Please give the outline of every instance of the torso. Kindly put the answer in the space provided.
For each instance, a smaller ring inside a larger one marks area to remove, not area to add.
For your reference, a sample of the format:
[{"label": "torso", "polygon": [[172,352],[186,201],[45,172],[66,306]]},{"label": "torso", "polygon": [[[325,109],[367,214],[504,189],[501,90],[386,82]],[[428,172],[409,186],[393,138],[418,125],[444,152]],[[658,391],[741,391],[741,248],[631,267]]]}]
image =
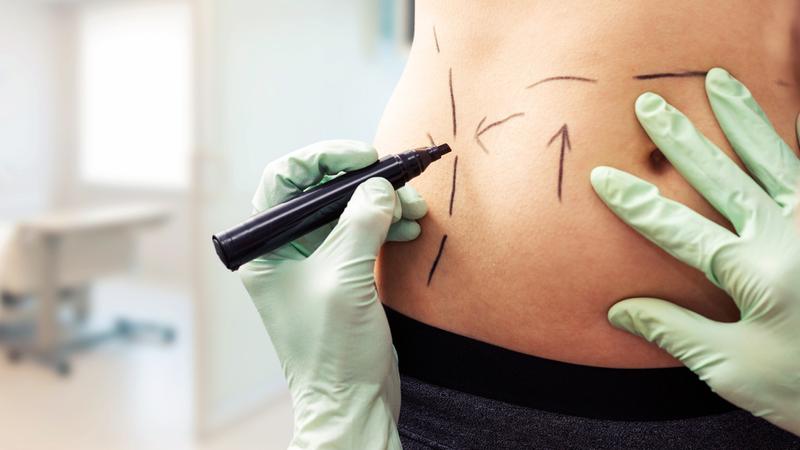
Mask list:
[{"label": "torso", "polygon": [[[708,106],[701,76],[635,79],[638,74],[701,72],[720,65],[748,86],[784,139],[795,149],[794,119],[798,111],[789,32],[795,8],[793,1],[730,0],[653,2],[513,1],[417,1],[415,38],[408,64],[382,119],[375,142],[382,154],[446,141],[454,150],[412,182],[430,204],[428,216],[422,220],[423,235],[412,243],[385,244],[378,264],[378,286],[382,300],[394,309],[430,325],[524,353],[581,364],[614,367],[660,367],[677,365],[676,361],[652,345],[609,326],[605,313],[615,301],[636,295],[666,298],[716,320],[735,321],[739,315],[731,300],[696,271],[676,261],[623,224],[595,196],[588,179],[592,167],[609,164],[656,183],[666,195],[727,226],[725,222],[656,151],[634,117],[633,103],[640,92],[654,90],[688,115],[707,136],[729,154],[733,155]],[[447,238],[429,285],[429,274],[445,234]],[[455,193],[451,190],[456,156]],[[550,77],[573,77],[540,82]]]}]

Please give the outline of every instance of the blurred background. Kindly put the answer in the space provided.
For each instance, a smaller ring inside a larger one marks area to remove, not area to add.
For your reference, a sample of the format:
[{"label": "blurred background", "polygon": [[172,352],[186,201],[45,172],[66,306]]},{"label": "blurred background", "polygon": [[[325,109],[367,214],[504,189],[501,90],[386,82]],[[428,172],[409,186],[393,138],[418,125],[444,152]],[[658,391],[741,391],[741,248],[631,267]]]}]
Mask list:
[{"label": "blurred background", "polygon": [[224,269],[214,253],[209,236],[245,218],[263,167],[274,158],[319,139],[346,138],[371,141],[385,104],[402,70],[413,30],[413,0],[0,0],[0,359],[0,449],[284,449],[291,438],[291,406],[278,362],[259,318],[237,276]]}]

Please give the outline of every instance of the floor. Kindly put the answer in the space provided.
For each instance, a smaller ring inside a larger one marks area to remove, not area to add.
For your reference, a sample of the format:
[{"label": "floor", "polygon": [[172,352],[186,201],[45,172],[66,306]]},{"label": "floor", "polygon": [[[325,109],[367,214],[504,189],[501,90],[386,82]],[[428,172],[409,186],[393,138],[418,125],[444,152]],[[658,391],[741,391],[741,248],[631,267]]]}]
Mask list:
[{"label": "floor", "polygon": [[246,450],[251,449],[285,449],[291,437],[291,409],[288,394],[278,398],[272,406],[261,413],[199,442],[193,438],[191,311],[189,298],[179,291],[146,285],[131,279],[116,279],[97,284],[92,294],[96,304],[91,321],[91,329],[103,329],[120,316],[170,324],[177,332],[177,341],[168,345],[155,340],[109,342],[77,355],[72,359],[72,373],[64,378],[35,362],[25,360],[15,364],[0,356],[0,448],[9,450],[92,449]]}]

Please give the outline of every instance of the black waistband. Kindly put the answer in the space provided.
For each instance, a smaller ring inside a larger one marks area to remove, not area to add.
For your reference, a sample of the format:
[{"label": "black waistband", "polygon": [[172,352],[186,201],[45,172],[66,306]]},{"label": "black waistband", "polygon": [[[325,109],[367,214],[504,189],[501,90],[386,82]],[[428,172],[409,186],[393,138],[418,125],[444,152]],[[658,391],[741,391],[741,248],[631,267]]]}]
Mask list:
[{"label": "black waistband", "polygon": [[442,330],[417,321],[385,307],[399,361],[400,372],[425,382],[487,398],[541,410],[576,416],[613,420],[634,420],[638,421],[682,419],[716,414],[735,410],[735,407],[711,391],[709,387],[685,367],[649,369],[621,369],[586,366],[556,361],[523,354]]}]

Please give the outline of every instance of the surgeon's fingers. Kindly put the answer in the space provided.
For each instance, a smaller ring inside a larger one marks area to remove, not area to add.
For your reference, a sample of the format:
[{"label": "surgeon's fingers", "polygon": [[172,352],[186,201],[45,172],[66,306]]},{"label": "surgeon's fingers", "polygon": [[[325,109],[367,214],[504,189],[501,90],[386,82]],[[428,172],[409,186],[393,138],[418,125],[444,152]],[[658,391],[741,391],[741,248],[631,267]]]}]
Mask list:
[{"label": "surgeon's fingers", "polygon": [[407,183],[406,185],[397,190],[398,197],[402,210],[402,218],[415,220],[423,217],[427,214],[428,207],[427,203],[414,187]]},{"label": "surgeon's fingers", "polygon": [[378,154],[374,147],[362,142],[347,140],[332,140],[319,142],[295,151],[267,165],[263,172],[261,181],[253,199],[253,207],[259,212],[281,203],[323,180],[326,175],[331,176],[343,171],[349,171],[365,167],[378,159]]},{"label": "surgeon's fingers", "polygon": [[396,191],[396,198],[395,207],[393,213],[392,224],[389,229],[386,239],[387,241],[402,242],[414,240],[421,234],[421,227],[415,220],[424,216],[427,212],[427,204],[421,196],[412,186],[407,184]]},{"label": "surgeon's fingers", "polygon": [[389,229],[386,240],[396,242],[407,242],[416,239],[421,233],[421,226],[414,220],[402,219],[397,222],[392,224]]},{"label": "surgeon's fingers", "polygon": [[702,194],[716,209],[730,220],[737,232],[743,233],[748,225],[751,225],[756,212],[756,206],[773,203],[765,191],[717,147],[696,129],[689,119],[659,96],[652,93],[644,93],[636,100],[636,114],[641,124],[653,141],[674,166],[698,192]]},{"label": "surgeon's fingers", "polygon": [[661,196],[657,187],[652,184],[630,174],[610,167],[600,166],[591,171],[591,183],[597,194],[610,209],[625,222],[651,241],[681,261],[704,272],[711,281],[719,285],[712,268],[712,260],[717,251],[725,245],[734,242],[737,237],[727,229],[707,219],[684,205]]},{"label": "surgeon's fingers", "polygon": [[712,321],[696,313],[664,300],[649,298],[636,298],[621,301],[612,306],[608,312],[608,319],[615,327],[637,335],[657,345],[681,361],[691,370],[697,373],[705,382],[707,374],[705,370],[707,365],[715,362],[711,356],[718,353],[725,335],[723,328],[726,324]]},{"label": "surgeon's fingers", "polygon": [[800,161],[775,130],[765,114],[752,96],[749,90],[722,68],[713,68],[706,77],[706,91],[714,113],[729,142],[753,175],[759,180],[767,191],[781,207],[793,209],[800,197],[797,193],[800,183]]},{"label": "surgeon's fingers", "polygon": [[324,259],[328,265],[348,267],[347,273],[356,273],[364,277],[371,277],[379,249],[386,239],[393,218],[396,202],[395,192],[391,184],[385,179],[376,177],[367,180],[358,186],[335,227],[311,257]]}]

